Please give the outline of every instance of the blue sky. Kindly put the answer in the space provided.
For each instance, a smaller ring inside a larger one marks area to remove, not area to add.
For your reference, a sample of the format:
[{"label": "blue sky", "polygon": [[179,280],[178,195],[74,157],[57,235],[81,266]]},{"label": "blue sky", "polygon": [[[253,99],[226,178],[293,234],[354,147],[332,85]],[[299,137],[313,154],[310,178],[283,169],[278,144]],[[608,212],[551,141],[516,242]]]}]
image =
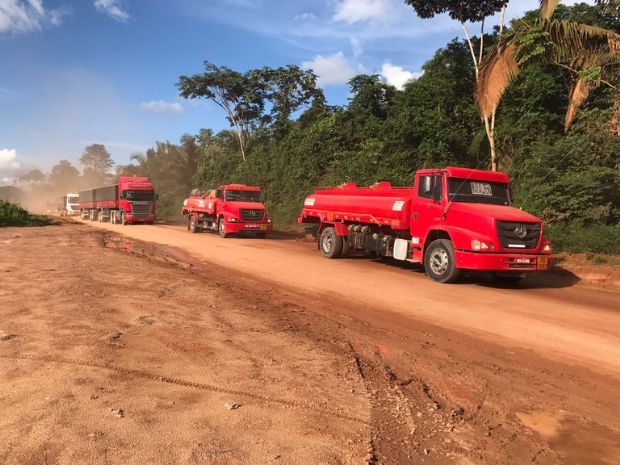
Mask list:
[{"label": "blue sky", "polygon": [[[445,16],[423,21],[401,0],[0,0],[0,55],[2,59],[0,78],[0,183],[6,183],[34,165],[46,171],[61,158],[76,163],[85,145],[96,142],[105,144],[117,163],[127,163],[131,152],[144,150],[158,139],[176,142],[183,133],[196,133],[201,127],[224,128],[227,122],[218,108],[205,102],[180,100],[175,85],[179,75],[200,72],[204,60],[242,70],[256,67],[295,64],[316,70],[331,105],[346,103],[348,94],[346,81],[355,74],[363,72],[379,73],[397,86],[418,75],[422,65],[435,51],[453,37],[462,36],[460,25]],[[511,0],[507,17],[514,17],[537,6],[539,0]],[[478,25],[469,25],[475,34]]]}]

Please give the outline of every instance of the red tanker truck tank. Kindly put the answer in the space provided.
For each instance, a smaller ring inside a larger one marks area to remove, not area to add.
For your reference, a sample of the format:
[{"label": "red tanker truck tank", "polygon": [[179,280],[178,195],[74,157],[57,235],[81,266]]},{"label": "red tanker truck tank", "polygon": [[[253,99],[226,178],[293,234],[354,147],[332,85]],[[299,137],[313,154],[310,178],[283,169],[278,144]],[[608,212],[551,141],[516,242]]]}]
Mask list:
[{"label": "red tanker truck tank", "polygon": [[265,237],[267,232],[272,231],[273,227],[265,207],[261,200],[261,192],[259,187],[249,186],[241,184],[227,184],[212,190],[201,191],[194,188],[189,197],[183,201],[182,213],[187,219],[188,230],[193,233],[203,230],[217,230],[222,237],[227,237],[232,234],[243,233],[250,233],[258,237]]},{"label": "red tanker truck tank", "polygon": [[543,238],[543,222],[534,216],[511,206],[510,179],[505,173],[449,167],[441,170],[421,170],[416,173],[413,187],[393,187],[389,182],[381,182],[369,187],[358,187],[352,182],[338,187],[320,188],[306,198],[298,222],[318,225],[318,246],[325,258],[337,258],[353,251],[362,251],[373,256],[386,257],[423,264],[428,275],[438,282],[455,282],[462,270],[492,271],[498,281],[516,282],[530,272],[550,269],[551,244]]},{"label": "red tanker truck tank", "polygon": [[114,224],[142,223],[151,224],[155,221],[155,206],[156,196],[153,186],[147,177],[132,177],[120,176],[116,184],[85,190],[79,192],[79,201],[81,218],[93,221],[110,221]]}]

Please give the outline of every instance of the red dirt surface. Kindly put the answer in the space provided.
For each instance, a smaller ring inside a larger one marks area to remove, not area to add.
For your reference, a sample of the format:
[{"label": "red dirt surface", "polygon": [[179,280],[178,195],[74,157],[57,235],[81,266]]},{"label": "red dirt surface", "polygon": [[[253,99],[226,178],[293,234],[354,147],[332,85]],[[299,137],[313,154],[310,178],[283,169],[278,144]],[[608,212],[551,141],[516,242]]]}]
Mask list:
[{"label": "red dirt surface", "polygon": [[[320,258],[313,244],[288,240],[223,239],[211,234],[191,235],[178,227],[95,224],[115,233],[67,223],[49,228],[0,229],[0,462],[8,464],[142,463],[433,464],[620,464],[620,312],[620,294],[577,285],[570,279],[530,279],[516,289],[500,289],[476,278],[454,286],[438,285],[411,268],[358,259],[331,261]],[[225,403],[240,403],[239,409],[227,410]]]}]

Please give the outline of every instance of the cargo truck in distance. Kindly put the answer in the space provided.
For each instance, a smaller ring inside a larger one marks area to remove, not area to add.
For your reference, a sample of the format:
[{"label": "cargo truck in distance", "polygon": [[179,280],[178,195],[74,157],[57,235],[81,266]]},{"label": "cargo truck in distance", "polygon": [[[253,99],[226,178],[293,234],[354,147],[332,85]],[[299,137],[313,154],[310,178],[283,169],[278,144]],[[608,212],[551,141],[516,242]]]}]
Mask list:
[{"label": "cargo truck in distance", "polygon": [[79,193],[67,193],[62,199],[62,207],[58,209],[58,214],[61,216],[75,216],[80,214],[79,197]]},{"label": "cargo truck in distance", "polygon": [[265,207],[261,200],[261,193],[260,188],[241,184],[227,184],[212,190],[203,191],[196,189],[192,190],[190,196],[183,201],[182,213],[187,219],[187,227],[190,232],[194,233],[204,230],[218,231],[219,235],[225,238],[232,234],[241,233],[250,233],[258,237],[265,237],[267,232],[273,231],[272,222],[268,215]]},{"label": "cargo truck in distance", "polygon": [[353,182],[337,187],[320,188],[306,198],[297,222],[318,225],[318,247],[325,258],[337,258],[357,250],[375,257],[392,257],[399,260],[422,264],[429,277],[438,282],[449,283],[456,281],[463,270],[490,271],[499,282],[515,283],[529,273],[540,270],[548,270],[551,265],[551,243],[544,238],[542,220],[511,205],[510,179],[505,173],[450,167],[443,169],[426,169],[416,172],[413,187],[394,187],[388,182],[380,182],[370,187],[357,187]]},{"label": "cargo truck in distance", "polygon": [[155,203],[156,197],[153,186],[147,177],[130,177],[120,176],[116,184],[85,190],[79,192],[79,201],[81,218],[93,221],[109,221],[115,224],[119,223],[123,224],[138,223],[152,224],[155,219]]}]

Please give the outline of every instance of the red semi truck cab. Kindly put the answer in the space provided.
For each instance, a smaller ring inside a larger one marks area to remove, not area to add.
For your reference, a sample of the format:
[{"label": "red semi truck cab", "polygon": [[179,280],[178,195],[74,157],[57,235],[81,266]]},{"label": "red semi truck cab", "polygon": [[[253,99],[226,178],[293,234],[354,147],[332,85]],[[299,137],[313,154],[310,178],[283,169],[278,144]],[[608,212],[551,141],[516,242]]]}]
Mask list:
[{"label": "red semi truck cab", "polygon": [[388,182],[380,182],[370,187],[358,187],[353,183],[347,183],[342,186],[318,189],[305,200],[298,222],[318,224],[318,247],[326,258],[336,258],[356,249],[374,256],[383,256],[423,264],[428,275],[434,280],[445,283],[456,281],[461,270],[492,271],[497,280],[514,283],[530,272],[549,269],[551,265],[551,245],[544,237],[544,225],[540,219],[511,205],[510,179],[506,173],[451,167],[443,169],[424,169],[416,173],[413,187],[394,187]]},{"label": "red semi truck cab", "polygon": [[194,189],[188,198],[183,201],[182,214],[187,217],[188,230],[193,233],[203,230],[217,230],[222,237],[227,237],[231,234],[242,233],[252,233],[258,237],[265,237],[267,232],[273,231],[272,221],[269,217],[265,207],[261,200],[261,191],[259,187],[236,184],[227,184],[212,190],[203,191]]},{"label": "red semi truck cab", "polygon": [[82,218],[94,221],[110,221],[114,223],[143,223],[152,224],[155,219],[155,208],[156,196],[153,185],[147,177],[130,176],[119,176],[117,184],[79,191],[79,202]]}]

